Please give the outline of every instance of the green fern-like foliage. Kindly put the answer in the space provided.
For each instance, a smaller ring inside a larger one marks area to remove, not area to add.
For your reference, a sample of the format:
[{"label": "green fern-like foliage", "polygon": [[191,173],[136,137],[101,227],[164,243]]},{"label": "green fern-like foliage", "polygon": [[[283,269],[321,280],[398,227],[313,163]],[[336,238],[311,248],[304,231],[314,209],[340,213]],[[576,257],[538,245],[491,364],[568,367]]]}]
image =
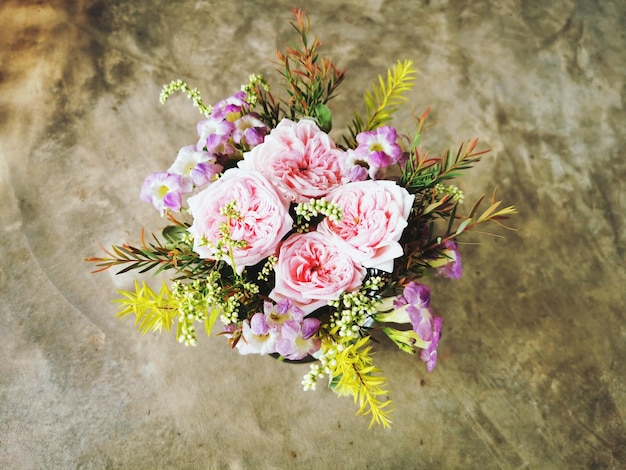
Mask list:
[{"label": "green fern-like foliage", "polygon": [[379,75],[378,84],[373,83],[370,90],[366,91],[364,96],[366,109],[365,118],[355,111],[352,123],[349,127],[350,136],[344,136],[344,141],[347,147],[352,148],[356,147],[356,137],[359,133],[372,130],[384,125],[389,122],[401,103],[407,99],[403,94],[412,88],[416,73],[411,60],[399,61],[388,71],[386,80]]},{"label": "green fern-like foliage", "polygon": [[331,368],[331,386],[339,396],[353,396],[355,403],[360,404],[356,415],[366,415],[371,414],[370,428],[376,423],[388,428],[391,424],[390,414],[391,400],[380,399],[388,393],[384,388],[386,384],[386,379],[378,374],[382,371],[372,364],[371,346],[367,345],[370,337],[363,337],[354,343],[345,345],[342,351],[338,351],[334,359],[334,364]]},{"label": "green fern-like foliage", "polygon": [[120,310],[116,315],[122,318],[132,314],[135,316],[135,323],[140,333],[145,334],[151,331],[160,333],[163,329],[169,331],[174,321],[178,314],[178,309],[173,300],[170,291],[164,281],[160,290],[157,294],[144,282],[140,285],[138,281],[135,281],[135,292],[122,290],[118,291],[124,297],[114,301],[121,304]]}]

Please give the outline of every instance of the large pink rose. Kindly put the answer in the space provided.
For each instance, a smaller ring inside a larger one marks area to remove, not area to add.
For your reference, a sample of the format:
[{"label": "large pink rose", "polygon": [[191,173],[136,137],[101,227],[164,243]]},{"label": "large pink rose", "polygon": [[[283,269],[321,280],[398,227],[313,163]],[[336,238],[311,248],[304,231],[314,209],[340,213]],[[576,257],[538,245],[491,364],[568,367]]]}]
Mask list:
[{"label": "large pink rose", "polygon": [[271,132],[261,144],[244,154],[244,159],[239,163],[239,167],[258,170],[263,174],[294,202],[306,202],[312,198],[324,197],[329,191],[347,181],[346,171],[347,161],[346,153],[336,147],[330,136],[319,129],[315,122],[309,119],[303,119],[296,123],[284,118]]},{"label": "large pink rose", "polygon": [[326,217],[318,226],[318,231],[336,240],[337,245],[356,262],[367,268],[376,268],[389,272],[393,272],[393,260],[403,255],[402,247],[398,242],[407,223],[414,199],[406,189],[389,180],[369,180],[346,184],[332,191],[326,199],[338,204],[342,212],[343,218],[335,222]]},{"label": "large pink rose", "polygon": [[343,253],[329,237],[318,232],[301,233],[292,235],[284,241],[279,250],[278,261],[275,267],[276,278],[274,290],[270,294],[270,298],[276,301],[288,299],[307,314],[327,304],[329,300],[336,300],[343,291],[353,291],[360,288],[366,273],[365,269],[354,263],[350,257]]},{"label": "large pink rose", "polygon": [[[239,217],[230,219],[230,235],[233,240],[245,240],[246,246],[233,249],[236,272],[241,273],[245,266],[253,266],[265,258],[276,253],[278,245],[283,237],[291,230],[293,221],[289,214],[289,203],[267,180],[263,175],[256,171],[233,168],[225,172],[223,176],[206,189],[188,199],[189,209],[195,220],[189,230],[194,238],[194,249],[202,258],[217,259],[215,246],[222,237],[220,230],[221,225],[228,220],[221,212],[221,208],[236,200],[236,207]],[[230,262],[229,257],[224,257],[224,261]]]}]

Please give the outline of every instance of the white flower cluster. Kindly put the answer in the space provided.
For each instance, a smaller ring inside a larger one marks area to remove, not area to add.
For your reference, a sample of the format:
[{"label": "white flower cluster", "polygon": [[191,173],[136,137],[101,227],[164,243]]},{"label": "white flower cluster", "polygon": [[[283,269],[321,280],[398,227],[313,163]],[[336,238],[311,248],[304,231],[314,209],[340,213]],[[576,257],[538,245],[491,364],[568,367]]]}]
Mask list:
[{"label": "white flower cluster", "polygon": [[178,79],[173,81],[169,85],[164,85],[160,95],[160,100],[161,104],[165,104],[169,97],[178,91],[187,93],[187,97],[192,101],[194,106],[207,118],[210,116],[212,110],[211,106],[205,105],[202,101],[199,90],[196,88],[191,88],[182,80]]},{"label": "white flower cluster", "polygon": [[200,280],[195,280],[189,283],[175,282],[172,287],[172,297],[177,301],[178,309],[178,322],[180,326],[180,333],[177,340],[187,346],[194,346],[198,343],[194,324],[197,320],[201,322],[208,318],[208,311],[205,297]]},{"label": "white flower cluster", "polygon": [[368,325],[370,318],[378,312],[377,305],[380,300],[378,296],[371,295],[380,289],[383,283],[383,278],[376,276],[367,280],[364,284],[361,290],[353,292],[345,292],[336,300],[329,301],[329,305],[337,309],[330,317],[330,328],[339,328],[337,333],[340,337],[357,338],[361,330]]},{"label": "white flower cluster", "polygon": [[259,86],[265,90],[266,92],[269,91],[269,86],[268,84],[262,75],[250,74],[248,84],[242,85],[240,90],[246,93],[246,102],[252,107],[256,105],[258,101],[258,97],[256,93],[256,87]]},{"label": "white flower cluster", "polygon": [[342,213],[338,204],[333,202],[328,202],[324,197],[319,199],[310,199],[310,201],[306,203],[300,203],[296,205],[295,212],[297,216],[296,227],[297,231],[301,232],[305,232],[309,230],[310,226],[309,222],[314,218],[323,215],[329,218],[331,221],[336,222],[342,219]]},{"label": "white flower cluster", "polygon": [[327,375],[331,375],[332,370],[336,365],[337,363],[335,358],[338,352],[343,351],[344,347],[342,344],[333,344],[331,347],[327,348],[323,354],[318,357],[319,363],[314,363],[310,365],[310,371],[303,378],[302,383],[304,391],[312,390],[316,390],[317,381]]},{"label": "white flower cluster", "polygon": [[440,183],[435,186],[436,192],[441,194],[450,195],[454,201],[459,203],[463,203],[464,199],[464,195],[462,190],[460,190],[457,186],[451,185],[447,187]]}]

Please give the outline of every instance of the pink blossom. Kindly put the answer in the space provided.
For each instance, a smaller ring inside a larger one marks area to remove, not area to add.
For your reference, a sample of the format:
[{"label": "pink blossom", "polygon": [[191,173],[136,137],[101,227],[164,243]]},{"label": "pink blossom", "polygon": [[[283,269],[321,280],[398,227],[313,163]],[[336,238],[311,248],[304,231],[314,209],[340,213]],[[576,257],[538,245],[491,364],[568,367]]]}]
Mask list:
[{"label": "pink blossom", "polygon": [[308,232],[308,233],[292,235],[284,241],[279,250],[278,261],[275,268],[276,278],[275,287],[269,297],[277,301],[284,299],[289,299],[307,314],[327,304],[329,300],[337,299],[342,292],[359,289],[367,271],[354,263],[352,259],[344,253],[330,237],[319,232]]},{"label": "pink blossom", "polygon": [[330,191],[347,181],[346,153],[336,147],[330,136],[319,129],[315,122],[306,118],[296,123],[284,118],[265,138],[264,142],[243,155],[245,159],[238,164],[242,168],[256,169],[261,172],[294,202],[305,202],[312,198],[319,198],[324,196]]},{"label": "pink blossom", "polygon": [[344,184],[327,195],[327,200],[338,204],[342,212],[342,219],[337,222],[325,217],[318,226],[318,231],[331,237],[353,259],[364,267],[380,269],[392,273],[394,259],[403,255],[403,249],[398,242],[401,237],[411,210],[414,198],[406,189],[389,180],[369,180]]},{"label": "pink blossom", "polygon": [[[207,188],[188,200],[189,208],[194,220],[189,230],[194,238],[194,249],[202,258],[215,259],[220,256],[216,251],[216,246],[223,237],[221,226],[227,222],[227,216],[220,213],[225,206],[235,201],[238,217],[230,218],[230,236],[232,240],[246,242],[244,247],[232,247],[236,273],[242,273],[245,266],[251,266],[276,253],[280,241],[292,228],[293,221],[289,214],[289,202],[275,190],[263,175],[256,171],[233,168],[226,171],[221,178]],[[225,261],[231,263],[230,257],[225,257]]]}]

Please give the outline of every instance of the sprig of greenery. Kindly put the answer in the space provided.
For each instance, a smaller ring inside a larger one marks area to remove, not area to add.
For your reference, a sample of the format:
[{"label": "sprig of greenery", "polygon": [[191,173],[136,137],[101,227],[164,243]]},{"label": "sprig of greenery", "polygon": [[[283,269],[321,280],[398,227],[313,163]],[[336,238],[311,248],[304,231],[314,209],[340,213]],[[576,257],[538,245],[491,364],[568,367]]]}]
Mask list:
[{"label": "sprig of greenery", "polygon": [[161,242],[153,234],[154,242],[146,243],[143,228],[141,234],[141,247],[137,247],[126,244],[111,246],[111,252],[100,245],[100,247],[109,257],[88,257],[84,261],[96,263],[97,269],[92,272],[101,272],[114,267],[126,266],[115,274],[122,274],[132,270],[139,270],[139,274],[155,269],[154,275],[166,270],[176,269],[180,276],[175,279],[195,278],[213,269],[215,263],[209,260],[201,259],[197,253],[192,250],[192,246],[186,238],[187,230],[177,226],[167,226],[162,233],[166,243]]},{"label": "sprig of greenery", "polygon": [[113,301],[122,305],[117,317],[124,318],[133,313],[135,317],[135,323],[138,327],[138,331],[145,335],[148,331],[159,332],[164,329],[169,331],[175,319],[178,315],[178,308],[173,301],[171,293],[164,281],[160,290],[157,294],[144,282],[140,285],[138,281],[135,281],[135,292],[122,290],[117,291],[124,297]]},{"label": "sprig of greenery", "polygon": [[[415,237],[409,232],[403,235],[403,239],[407,240],[404,245],[407,262],[406,269],[414,273],[415,277],[421,277],[428,268],[428,261],[436,257],[445,243],[449,241],[455,241],[458,237],[471,231],[475,231],[478,226],[488,222],[493,222],[509,230],[515,230],[500,222],[517,213],[517,209],[513,206],[502,207],[502,200],[497,200],[497,191],[494,189],[489,206],[479,214],[478,211],[484,199],[484,194],[474,204],[468,215],[456,214],[460,202],[454,200],[453,195],[447,194],[439,200],[434,195],[431,203],[422,208],[420,214],[411,216],[423,218],[422,227],[428,227],[427,236]],[[435,228],[435,221],[438,217],[447,221],[446,230],[438,236]],[[487,232],[481,232],[496,237],[503,237],[498,234]]]},{"label": "sprig of greenery", "polygon": [[416,73],[411,60],[397,62],[387,73],[386,83],[382,75],[378,75],[378,84],[372,83],[371,90],[367,90],[364,95],[366,111],[365,118],[355,111],[352,122],[348,129],[351,136],[342,138],[349,149],[357,146],[356,137],[359,133],[373,130],[389,122],[401,103],[407,99],[403,94],[412,88]]},{"label": "sprig of greenery", "polygon": [[286,91],[289,97],[286,104],[289,109],[291,119],[298,119],[304,117],[311,117],[315,119],[322,130],[326,132],[330,131],[332,127],[332,120],[330,111],[326,104],[334,95],[336,89],[345,77],[345,71],[338,70],[329,58],[320,58],[318,50],[322,43],[317,37],[310,45],[308,35],[310,28],[310,21],[305,9],[292,9],[296,21],[289,22],[300,36],[301,48],[287,48],[285,53],[278,51],[276,53],[282,67],[279,71],[287,82]]},{"label": "sprig of greenery", "polygon": [[457,178],[481,160],[482,156],[491,150],[475,151],[479,140],[473,139],[466,144],[461,143],[456,153],[451,149],[439,157],[430,157],[428,152],[422,153],[417,145],[413,144],[408,160],[402,172],[400,184],[413,194],[441,183],[446,180]]},{"label": "sprig of greenery", "polygon": [[356,415],[366,415],[371,414],[370,428],[376,423],[388,428],[391,424],[391,400],[380,398],[388,393],[386,389],[386,379],[379,375],[380,369],[373,365],[371,354],[371,345],[367,345],[371,337],[367,336],[348,344],[340,344],[336,353],[328,364],[331,381],[331,388],[340,396],[353,396],[354,402],[360,404]]}]

